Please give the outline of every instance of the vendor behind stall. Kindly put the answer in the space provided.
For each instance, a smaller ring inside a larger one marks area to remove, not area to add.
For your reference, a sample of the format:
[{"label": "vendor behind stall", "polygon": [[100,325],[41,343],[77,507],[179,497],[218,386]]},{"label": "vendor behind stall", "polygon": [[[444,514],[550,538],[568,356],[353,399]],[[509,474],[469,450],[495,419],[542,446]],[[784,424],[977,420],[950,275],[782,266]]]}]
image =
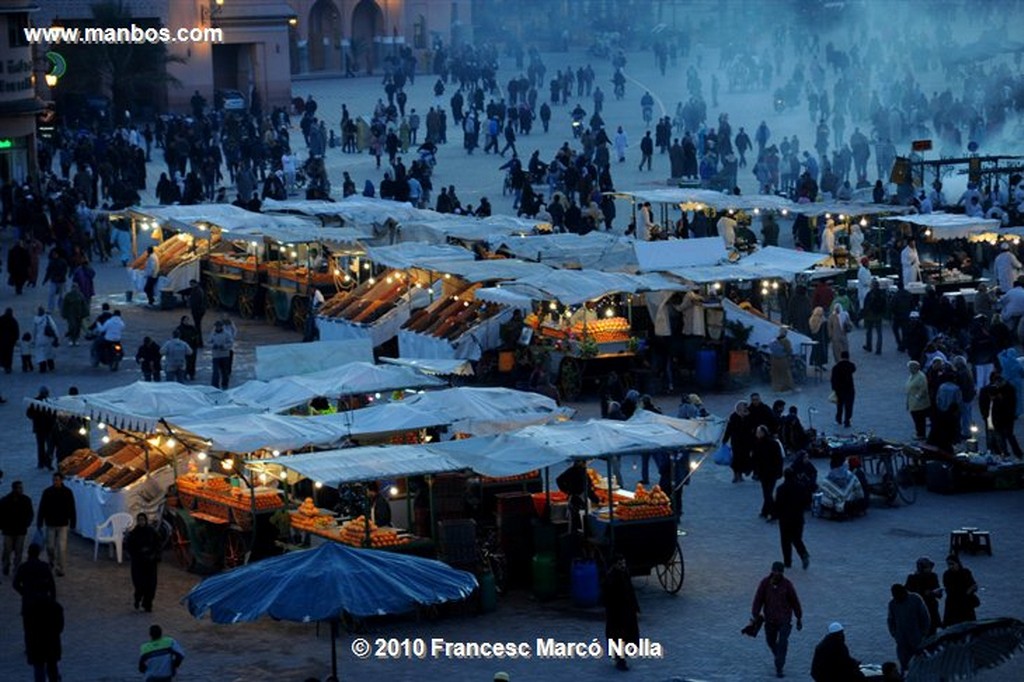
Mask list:
[{"label": "vendor behind stall", "polygon": [[390,505],[386,499],[380,494],[380,487],[378,482],[374,481],[367,485],[367,490],[368,506],[370,510],[370,520],[379,527],[387,527],[391,525],[391,512]]},{"label": "vendor behind stall", "polygon": [[592,488],[585,460],[580,459],[573,461],[572,465],[556,478],[556,484],[559,490],[568,496],[570,532],[583,532],[582,516],[586,513],[588,500],[594,503],[598,503],[599,499]]}]

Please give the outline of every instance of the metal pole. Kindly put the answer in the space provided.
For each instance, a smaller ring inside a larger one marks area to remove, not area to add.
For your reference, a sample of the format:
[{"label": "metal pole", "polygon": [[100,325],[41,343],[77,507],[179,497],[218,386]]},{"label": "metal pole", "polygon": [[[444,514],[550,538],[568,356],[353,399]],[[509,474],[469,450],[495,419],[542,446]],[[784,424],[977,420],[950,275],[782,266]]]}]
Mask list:
[{"label": "metal pole", "polygon": [[608,489],[609,521],[609,531],[610,549],[611,555],[614,555],[614,504],[612,482],[612,465],[611,456],[605,457],[607,471]]}]

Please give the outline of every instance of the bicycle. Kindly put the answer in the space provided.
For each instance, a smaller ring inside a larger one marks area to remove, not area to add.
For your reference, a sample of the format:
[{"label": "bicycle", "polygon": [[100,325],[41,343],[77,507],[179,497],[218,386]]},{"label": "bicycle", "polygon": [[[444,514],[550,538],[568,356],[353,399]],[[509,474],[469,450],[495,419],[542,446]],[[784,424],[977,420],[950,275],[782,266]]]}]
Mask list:
[{"label": "bicycle", "polygon": [[494,579],[495,587],[498,594],[503,593],[506,587],[507,571],[507,559],[500,545],[496,529],[490,529],[486,534],[483,540],[478,540],[478,546],[477,550],[479,563],[483,571],[491,573]]}]

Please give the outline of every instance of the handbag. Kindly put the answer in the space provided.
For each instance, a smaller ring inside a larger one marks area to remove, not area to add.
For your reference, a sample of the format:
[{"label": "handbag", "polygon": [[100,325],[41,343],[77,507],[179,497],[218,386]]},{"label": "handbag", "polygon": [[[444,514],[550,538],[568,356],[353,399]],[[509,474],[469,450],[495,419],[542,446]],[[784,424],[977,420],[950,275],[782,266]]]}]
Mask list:
[{"label": "handbag", "polygon": [[713,460],[716,465],[729,466],[732,464],[733,454],[731,445],[727,443],[723,443],[713,455]]},{"label": "handbag", "polygon": [[838,398],[837,394],[835,390],[832,390],[829,395],[827,400],[831,403],[838,403]]}]

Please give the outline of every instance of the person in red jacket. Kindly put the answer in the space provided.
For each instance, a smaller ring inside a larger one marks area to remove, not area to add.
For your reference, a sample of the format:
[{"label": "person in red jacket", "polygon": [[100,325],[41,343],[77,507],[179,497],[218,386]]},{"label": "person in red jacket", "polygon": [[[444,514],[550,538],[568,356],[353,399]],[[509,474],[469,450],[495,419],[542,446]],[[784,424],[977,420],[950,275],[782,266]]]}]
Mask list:
[{"label": "person in red jacket", "polygon": [[751,613],[754,621],[763,620],[766,642],[773,655],[777,678],[784,677],[784,668],[788,647],[788,639],[791,633],[793,616],[796,616],[796,630],[802,630],[802,608],[794,586],[784,575],[785,567],[783,563],[777,561],[772,564],[771,573],[761,580],[754,597]]}]

